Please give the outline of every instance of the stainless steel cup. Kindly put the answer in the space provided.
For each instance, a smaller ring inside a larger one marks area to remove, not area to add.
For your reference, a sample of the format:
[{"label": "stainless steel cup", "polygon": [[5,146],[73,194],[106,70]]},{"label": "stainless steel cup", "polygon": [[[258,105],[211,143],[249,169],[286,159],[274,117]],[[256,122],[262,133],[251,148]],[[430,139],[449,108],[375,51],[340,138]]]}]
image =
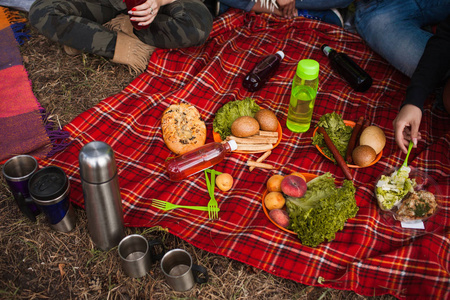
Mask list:
[{"label": "stainless steel cup", "polygon": [[[162,258],[165,252],[165,248],[163,244],[160,240],[153,240],[148,242],[146,238],[138,234],[133,234],[127,236],[120,241],[118,248],[118,252],[121,259],[122,266],[124,271],[129,277],[138,278],[145,276],[153,263]],[[157,250],[159,245],[159,251]]]},{"label": "stainless steel cup", "polygon": [[182,249],[173,249],[166,253],[161,260],[161,268],[165,276],[167,283],[176,291],[189,291],[194,285],[196,283],[202,284],[208,282],[208,274],[206,268],[198,265],[194,264],[191,255],[186,251]]},{"label": "stainless steel cup", "polygon": [[37,205],[33,201],[30,195],[28,187],[28,182],[31,177],[38,169],[38,163],[36,159],[29,155],[19,155],[11,158],[3,165],[2,172],[4,177],[10,188],[16,202],[19,208],[24,215],[34,222],[36,221],[36,216],[39,215],[40,211]]}]

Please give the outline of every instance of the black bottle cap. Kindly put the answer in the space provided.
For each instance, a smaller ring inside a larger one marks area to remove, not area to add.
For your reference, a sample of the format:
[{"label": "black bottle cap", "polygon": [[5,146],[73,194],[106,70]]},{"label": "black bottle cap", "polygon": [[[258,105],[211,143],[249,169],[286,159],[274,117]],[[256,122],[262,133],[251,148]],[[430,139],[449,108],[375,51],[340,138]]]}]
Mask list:
[{"label": "black bottle cap", "polygon": [[63,195],[66,191],[69,183],[66,175],[62,169],[56,166],[50,166],[43,168],[34,174],[33,174],[28,183],[29,192],[33,199],[44,201],[53,200]]}]

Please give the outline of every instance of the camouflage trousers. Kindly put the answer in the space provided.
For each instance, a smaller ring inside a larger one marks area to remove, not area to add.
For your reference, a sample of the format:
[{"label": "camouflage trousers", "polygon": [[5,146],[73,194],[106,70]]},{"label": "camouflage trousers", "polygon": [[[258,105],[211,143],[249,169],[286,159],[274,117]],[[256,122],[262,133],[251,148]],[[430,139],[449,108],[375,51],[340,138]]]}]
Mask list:
[{"label": "camouflage trousers", "polygon": [[[106,28],[102,25],[122,13],[127,14],[126,4],[122,0],[36,0],[31,7],[29,13],[29,23],[42,34],[51,40],[80,50],[113,59],[117,37],[117,33]],[[157,15],[148,28],[134,32],[139,39],[145,43],[160,48],[179,48],[202,45],[208,37],[212,28],[213,17],[201,0],[177,0],[160,8]]]}]

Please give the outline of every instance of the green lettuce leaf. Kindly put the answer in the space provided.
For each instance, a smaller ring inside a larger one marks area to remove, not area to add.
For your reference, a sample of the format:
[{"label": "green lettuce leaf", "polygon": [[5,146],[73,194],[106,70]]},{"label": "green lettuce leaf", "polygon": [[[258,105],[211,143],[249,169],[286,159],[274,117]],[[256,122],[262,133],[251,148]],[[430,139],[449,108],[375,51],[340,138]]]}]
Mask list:
[{"label": "green lettuce leaf", "polygon": [[214,132],[219,133],[223,141],[227,136],[231,135],[231,126],[234,120],[242,116],[249,116],[253,117],[260,108],[252,98],[246,98],[242,100],[231,101],[227,103],[219,109],[216,113],[215,118],[213,122],[213,128]]},{"label": "green lettuce leaf", "polygon": [[[346,126],[341,116],[335,112],[333,112],[321,116],[318,123],[317,123],[316,127],[323,127],[327,133],[341,155],[345,159],[347,148],[353,129],[351,126]],[[312,138],[312,144],[320,147],[326,155],[330,158],[335,162],[335,159],[331,151],[327,147],[322,134],[316,132],[316,133]]]},{"label": "green lettuce leaf", "polygon": [[316,247],[325,240],[330,241],[334,240],[336,232],[343,229],[345,224],[348,219],[356,216],[359,209],[356,204],[355,195],[355,188],[352,181],[344,180],[342,187],[338,188],[335,186],[334,179],[330,173],[327,173],[314,179],[307,183],[307,190],[303,198],[287,197],[286,202],[290,220],[289,230],[290,229],[297,233],[302,243],[307,246]]}]

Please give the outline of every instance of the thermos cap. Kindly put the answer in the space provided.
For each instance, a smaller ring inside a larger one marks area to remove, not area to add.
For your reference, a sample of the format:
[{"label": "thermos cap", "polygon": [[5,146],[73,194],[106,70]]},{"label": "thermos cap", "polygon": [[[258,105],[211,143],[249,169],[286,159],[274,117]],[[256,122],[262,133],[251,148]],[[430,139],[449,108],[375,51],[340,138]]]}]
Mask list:
[{"label": "thermos cap", "polygon": [[60,167],[54,166],[48,166],[40,170],[33,174],[28,183],[29,192],[32,198],[39,201],[47,201],[54,200],[65,194],[67,190],[69,184],[68,179],[64,171]]},{"label": "thermos cap", "polygon": [[94,141],[84,145],[79,154],[80,175],[82,180],[91,183],[98,184],[106,182],[112,179],[116,174],[116,166],[113,149],[107,144],[100,141]]},{"label": "thermos cap", "polygon": [[308,80],[313,80],[317,78],[319,73],[319,64],[316,60],[310,59],[302,59],[298,64],[296,72],[297,76],[303,79]]}]

